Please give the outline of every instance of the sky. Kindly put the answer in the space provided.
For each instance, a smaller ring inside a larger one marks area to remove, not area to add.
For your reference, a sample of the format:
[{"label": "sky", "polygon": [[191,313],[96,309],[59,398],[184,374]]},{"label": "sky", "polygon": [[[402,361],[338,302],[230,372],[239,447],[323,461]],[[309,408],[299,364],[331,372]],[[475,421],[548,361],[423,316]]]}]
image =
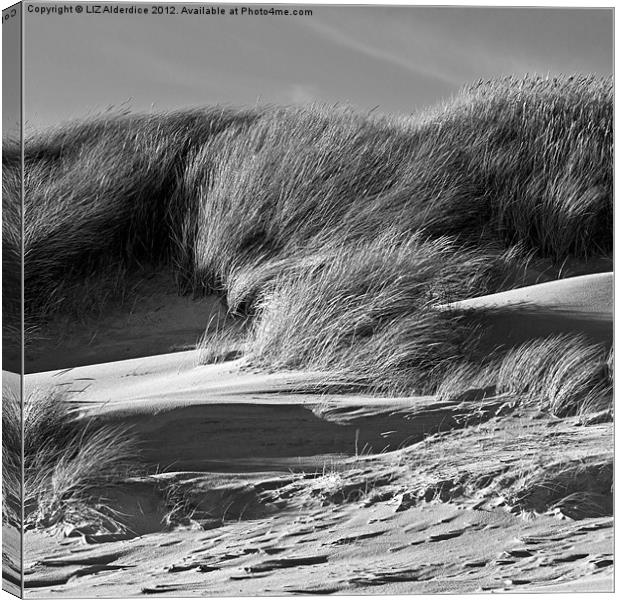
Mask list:
[{"label": "sky", "polygon": [[[613,73],[613,14],[611,10],[459,7],[302,5],[313,10],[312,16],[116,15],[92,14],[41,15],[25,12],[25,116],[28,129],[37,129],[71,119],[97,114],[109,107],[123,107],[138,111],[164,110],[213,104],[252,105],[259,103],[293,104],[307,102],[344,103],[385,112],[411,113],[453,95],[468,82],[509,74]],[[221,5],[228,10],[236,5]]]}]

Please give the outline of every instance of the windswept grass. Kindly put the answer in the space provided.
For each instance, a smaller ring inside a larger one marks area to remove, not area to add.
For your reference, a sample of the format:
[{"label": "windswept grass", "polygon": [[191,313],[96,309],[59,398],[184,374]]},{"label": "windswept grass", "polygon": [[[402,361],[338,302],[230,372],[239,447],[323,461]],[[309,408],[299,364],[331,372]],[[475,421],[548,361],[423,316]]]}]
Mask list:
[{"label": "windswept grass", "polygon": [[[201,144],[233,124],[240,126],[254,118],[250,112],[216,109],[161,116],[105,117],[71,125],[33,136],[25,145],[24,213],[25,277],[26,312],[34,316],[58,311],[75,301],[75,290],[64,291],[65,283],[99,279],[99,273],[117,266],[131,270],[145,264],[173,261],[174,235],[186,213],[186,199],[177,196],[178,175],[192,147]],[[13,157],[9,153],[5,159],[5,169]]]},{"label": "windswept grass", "polygon": [[510,351],[503,359],[497,375],[497,391],[523,396],[531,402],[537,402],[541,408],[559,417],[578,414],[585,408],[593,412],[609,408],[612,404],[612,383],[608,367],[608,354],[603,346],[589,343],[583,336],[573,335],[561,335],[530,342]]},{"label": "windswept grass", "polygon": [[553,427],[549,427],[549,420],[511,415],[497,418],[473,428],[468,427],[448,435],[432,436],[399,452],[398,461],[406,467],[401,481],[409,480],[406,486],[410,506],[421,501],[450,501],[462,497],[469,497],[490,508],[504,505],[513,512],[529,513],[558,512],[574,519],[608,516],[613,515],[613,425],[601,424],[591,427],[576,427],[572,420],[556,420]]},{"label": "windswept grass", "polygon": [[[466,89],[446,104],[412,117],[385,116],[323,106],[234,109],[211,108],[169,114],[107,116],[32,135],[25,143],[24,217],[25,325],[28,332],[58,317],[100,310],[131,295],[131,283],[153,268],[172,270],[179,293],[220,295],[239,329],[220,329],[201,343],[204,361],[227,359],[241,348],[252,365],[271,369],[307,369],[324,373],[327,384],[386,394],[450,393],[460,386],[492,388],[559,416],[611,411],[612,373],[605,350],[581,338],[564,336],[531,342],[481,366],[467,363],[476,333],[456,315],[438,307],[448,302],[505,289],[518,279],[526,260],[544,258],[561,265],[566,259],[610,255],[613,245],[613,80],[580,76],[550,80],[530,77],[481,83]],[[129,433],[75,419],[62,397],[39,393],[26,399],[24,409],[26,527],[82,520],[114,527],[116,513],[99,498],[101,491],[122,483],[136,466],[135,446]],[[5,322],[18,322],[21,263],[19,148],[8,143],[3,154],[3,304]],[[18,402],[4,402],[5,509],[15,521],[20,507],[19,479],[21,432]],[[574,493],[567,485],[559,496]]]},{"label": "windswept grass", "polygon": [[558,509],[564,514],[574,519],[592,517],[611,516],[613,512],[613,457],[609,454],[579,459],[558,458],[554,463],[532,468],[517,479],[511,493],[510,501],[524,510],[542,512],[547,508]]},{"label": "windswept grass", "polygon": [[22,512],[21,506],[22,502],[22,491],[21,487],[22,473],[22,428],[20,399],[11,390],[3,386],[2,401],[2,522],[21,528]]},{"label": "windswept grass", "polygon": [[[442,106],[412,117],[366,114],[350,109],[315,106],[239,110],[214,108],[161,115],[107,116],[31,136],[25,144],[25,290],[27,327],[92,304],[89,298],[126,294],[120,279],[134,277],[150,265],[174,270],[179,292],[197,294],[216,293],[225,298],[232,312],[254,319],[249,348],[257,361],[274,366],[323,366],[395,389],[418,389],[420,379],[410,371],[430,370],[431,380],[459,350],[450,325],[431,309],[433,300],[454,299],[500,290],[507,285],[502,276],[491,277],[487,265],[503,257],[504,272],[518,269],[525,257],[546,257],[559,263],[572,256],[592,257],[612,251],[613,80],[579,76],[558,79],[512,78],[473,85]],[[4,219],[6,276],[18,272],[15,219]],[[15,186],[16,148],[4,152],[8,204],[19,204]],[[441,343],[425,350],[431,335],[440,335]],[[7,298],[7,320],[18,305]]]},{"label": "windswept grass", "polygon": [[[433,235],[455,235],[475,245],[485,237],[512,245],[521,241],[540,253],[562,259],[569,253],[587,255],[611,249],[612,80],[576,77],[558,80],[509,79],[473,86],[436,111],[408,118],[369,115],[349,109],[316,107],[239,110],[214,108],[166,115],[104,117],[31,136],[25,147],[25,206],[30,300],[55,287],[55,280],[74,264],[83,275],[115,260],[125,264],[169,258],[196,287],[226,285],[232,266],[249,261],[258,264],[266,257],[281,258],[310,246],[316,237],[335,240],[367,238],[397,224],[405,233],[425,229]],[[14,149],[8,147],[4,160],[8,183],[17,164]]]},{"label": "windswept grass", "polygon": [[482,365],[463,361],[455,365],[438,386],[437,393],[440,398],[447,398],[473,388],[493,388],[497,394],[508,394],[520,398],[524,403],[559,417],[600,413],[613,409],[613,348],[608,352],[603,345],[589,343],[583,335],[565,334],[530,341],[508,351],[501,357],[492,358]]},{"label": "windswept grass", "polygon": [[25,398],[23,413],[23,431],[19,403],[9,395],[3,395],[3,456],[13,459],[3,462],[3,504],[11,519],[21,520],[20,495],[22,430],[24,445],[23,463],[24,473],[24,525],[26,529],[34,527],[48,527],[58,523],[73,523],[86,521],[92,524],[117,525],[112,508],[105,505],[105,500],[98,497],[101,490],[121,483],[138,466],[137,447],[129,432],[76,419],[69,406],[60,395],[35,390]]},{"label": "windswept grass", "polygon": [[198,342],[197,346],[199,353],[198,364],[215,364],[226,361],[235,359],[243,355],[246,344],[245,340],[246,334],[244,324],[221,322],[218,319],[212,327],[213,318],[207,327],[205,332]]},{"label": "windswept grass", "polygon": [[332,382],[336,378],[378,391],[398,393],[420,392],[466,350],[469,332],[461,327],[457,318],[434,307],[446,291],[469,293],[489,271],[477,254],[467,255],[447,239],[424,241],[421,236],[409,237],[389,232],[368,243],[360,242],[339,248],[314,264],[301,264],[276,280],[260,300],[254,327],[248,336],[247,350],[252,363],[280,368],[307,368],[328,373]]}]

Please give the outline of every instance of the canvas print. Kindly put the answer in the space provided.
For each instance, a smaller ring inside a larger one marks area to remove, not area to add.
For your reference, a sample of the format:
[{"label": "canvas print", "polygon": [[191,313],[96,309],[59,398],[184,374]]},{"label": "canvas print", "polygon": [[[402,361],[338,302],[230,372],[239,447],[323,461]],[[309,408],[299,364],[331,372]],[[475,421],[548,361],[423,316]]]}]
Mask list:
[{"label": "canvas print", "polygon": [[613,450],[613,9],[303,4],[24,2],[3,10],[3,589],[26,598],[170,596],[369,595],[502,592],[613,592]]}]

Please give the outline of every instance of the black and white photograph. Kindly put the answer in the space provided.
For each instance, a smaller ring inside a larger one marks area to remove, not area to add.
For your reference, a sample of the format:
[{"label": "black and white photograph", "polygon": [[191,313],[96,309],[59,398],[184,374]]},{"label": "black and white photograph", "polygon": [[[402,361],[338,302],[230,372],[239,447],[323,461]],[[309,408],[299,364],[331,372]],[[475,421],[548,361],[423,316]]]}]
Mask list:
[{"label": "black and white photograph", "polygon": [[25,598],[221,597],[614,592],[613,259],[614,233],[614,7],[542,6],[125,2],[25,2],[3,7],[2,260],[2,502],[3,590]]}]

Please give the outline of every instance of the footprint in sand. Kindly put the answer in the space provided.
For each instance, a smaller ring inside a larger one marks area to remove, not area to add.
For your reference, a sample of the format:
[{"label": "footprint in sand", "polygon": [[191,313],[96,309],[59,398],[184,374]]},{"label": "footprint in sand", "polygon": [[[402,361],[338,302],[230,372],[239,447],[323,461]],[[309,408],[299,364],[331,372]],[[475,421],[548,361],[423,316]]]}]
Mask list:
[{"label": "footprint in sand", "polygon": [[246,571],[251,573],[271,571],[275,570],[300,566],[305,566],[329,562],[328,561],[328,555],[310,555],[312,556],[290,557],[285,557],[277,559],[268,560],[251,566],[245,567]]},{"label": "footprint in sand", "polygon": [[458,529],[450,531],[443,533],[437,534],[433,534],[429,536],[428,541],[435,542],[442,541],[455,538],[461,536],[465,532],[467,528]]},{"label": "footprint in sand", "polygon": [[334,545],[342,545],[355,543],[355,542],[376,537],[388,532],[390,530],[381,530],[379,531],[368,532],[340,538],[331,543]]},{"label": "footprint in sand", "polygon": [[575,553],[566,555],[553,559],[552,564],[559,564],[577,561],[588,557],[590,555],[587,553]]},{"label": "footprint in sand", "polygon": [[595,567],[596,569],[600,569],[611,566],[615,563],[612,559],[602,558],[604,559],[595,559],[590,561]]}]

